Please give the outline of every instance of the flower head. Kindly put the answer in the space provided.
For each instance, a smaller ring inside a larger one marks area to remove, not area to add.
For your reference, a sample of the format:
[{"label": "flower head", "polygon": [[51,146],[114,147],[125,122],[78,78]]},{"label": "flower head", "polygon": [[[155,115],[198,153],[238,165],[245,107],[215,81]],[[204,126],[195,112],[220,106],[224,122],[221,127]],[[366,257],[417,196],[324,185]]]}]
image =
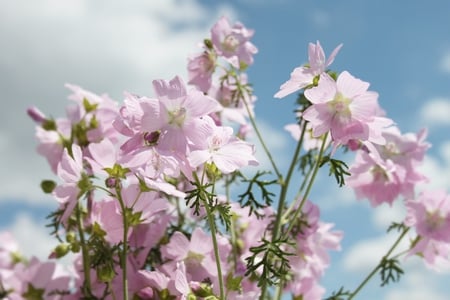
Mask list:
[{"label": "flower head", "polygon": [[253,55],[258,52],[257,48],[248,40],[254,35],[254,31],[246,28],[244,25],[238,22],[231,26],[227,18],[222,16],[218,21],[211,29],[211,40],[218,54],[224,57],[236,68],[240,68],[241,61],[247,65],[253,64]]},{"label": "flower head", "polygon": [[315,77],[325,73],[327,68],[331,65],[335,57],[339,51],[343,44],[338,45],[332,52],[327,60],[325,60],[325,55],[323,49],[318,40],[316,44],[310,43],[308,48],[309,64],[295,68],[291,74],[290,79],[280,86],[280,90],[273,96],[277,98],[282,98],[297,91],[306,87],[312,84]]},{"label": "flower head", "polygon": [[303,112],[303,118],[311,123],[313,130],[313,136],[318,137],[330,130],[334,144],[346,144],[351,140],[367,141],[372,143],[383,144],[386,140],[381,136],[382,129],[391,124],[391,120],[379,116],[381,110],[378,104],[378,94],[367,90],[370,84],[354,77],[349,72],[345,71],[339,75],[336,81],[327,74],[321,74],[318,86],[312,88],[305,91],[305,96],[313,104]]}]

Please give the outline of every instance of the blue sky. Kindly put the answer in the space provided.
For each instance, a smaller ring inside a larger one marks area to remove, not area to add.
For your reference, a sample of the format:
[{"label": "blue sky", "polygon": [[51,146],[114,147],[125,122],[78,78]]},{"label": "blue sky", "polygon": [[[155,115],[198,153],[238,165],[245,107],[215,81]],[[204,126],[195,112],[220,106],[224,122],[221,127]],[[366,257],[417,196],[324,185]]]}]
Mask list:
[{"label": "blue sky", "polygon": [[[293,142],[281,127],[293,121],[292,109],[295,95],[278,101],[272,97],[294,68],[306,61],[307,43],[319,40],[328,54],[340,43],[344,44],[332,67],[338,71],[347,70],[355,76],[371,83],[371,89],[380,93],[379,103],[404,132],[416,131],[425,126],[429,128],[429,141],[433,144],[422,168],[432,180],[430,186],[450,189],[450,1],[436,1],[302,1],[298,0],[184,1],[167,0],[149,1],[118,1],[56,0],[16,1],[0,0],[0,84],[2,109],[0,115],[0,228],[13,231],[27,254],[36,253],[43,258],[53,242],[45,233],[44,217],[54,206],[53,200],[42,194],[37,186],[42,178],[52,178],[44,160],[35,153],[34,124],[24,115],[27,106],[36,105],[49,115],[62,116],[68,92],[63,85],[67,82],[78,84],[97,93],[107,93],[120,102],[124,90],[146,95],[152,95],[151,84],[152,79],[169,79],[178,74],[186,78],[185,64],[187,55],[197,52],[196,44],[209,34],[209,28],[222,14],[241,21],[248,27],[255,29],[254,44],[260,49],[248,73],[257,97],[256,115],[280,164],[293,148]],[[356,202],[351,191],[337,189],[325,173],[320,179],[319,188],[314,191],[313,200],[322,205],[323,220],[336,223],[336,228],[345,231],[343,251],[333,256],[333,264],[323,282],[329,292],[340,287],[353,288],[377,260],[376,252],[389,244],[383,233],[390,220],[401,218],[402,212],[400,207],[371,210],[366,202]],[[447,284],[450,273],[436,274],[425,269],[419,260],[410,260],[406,262],[408,272],[400,283],[379,290],[376,280],[359,299],[446,299],[450,291]]]}]

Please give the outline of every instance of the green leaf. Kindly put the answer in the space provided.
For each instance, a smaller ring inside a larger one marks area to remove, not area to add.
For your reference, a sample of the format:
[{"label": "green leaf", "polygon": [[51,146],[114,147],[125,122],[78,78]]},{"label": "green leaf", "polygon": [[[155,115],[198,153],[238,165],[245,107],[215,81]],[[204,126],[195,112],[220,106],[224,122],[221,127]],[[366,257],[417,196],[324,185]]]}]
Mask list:
[{"label": "green leaf", "polygon": [[[276,179],[271,181],[265,180],[261,180],[260,178],[269,172],[258,171],[253,178],[249,179],[245,178],[242,174],[239,175],[243,178],[242,182],[248,182],[248,186],[246,191],[238,196],[238,200],[242,207],[249,207],[249,216],[253,213],[259,218],[263,216],[257,211],[260,209],[269,206],[273,203],[273,197],[275,194],[266,188],[271,185],[277,184],[278,181]],[[254,195],[255,186],[259,189],[260,195]],[[261,199],[265,202],[260,203],[257,199]]]},{"label": "green leaf", "polygon": [[344,162],[340,160],[330,158],[329,156],[324,156],[320,164],[321,168],[325,163],[328,163],[330,167],[329,172],[329,176],[334,175],[335,179],[341,188],[345,183],[345,176],[347,176],[352,175],[347,171],[348,169],[348,165]]},{"label": "green leaf", "polygon": [[238,276],[234,277],[232,273],[229,273],[226,279],[226,289],[229,291],[241,291],[242,289],[241,283],[243,278],[242,276]]},{"label": "green leaf", "polygon": [[399,282],[401,275],[405,274],[404,273],[404,272],[400,266],[399,260],[395,259],[386,259],[385,257],[381,263],[380,277],[381,275],[381,286],[385,286],[391,282]]},{"label": "green leaf", "polygon": [[88,113],[96,110],[98,105],[97,103],[93,104],[91,104],[87,98],[84,98],[83,101],[83,106],[87,114]]},{"label": "green leaf", "polygon": [[52,193],[56,186],[57,185],[55,181],[49,180],[43,180],[40,185],[43,192],[48,194]]}]

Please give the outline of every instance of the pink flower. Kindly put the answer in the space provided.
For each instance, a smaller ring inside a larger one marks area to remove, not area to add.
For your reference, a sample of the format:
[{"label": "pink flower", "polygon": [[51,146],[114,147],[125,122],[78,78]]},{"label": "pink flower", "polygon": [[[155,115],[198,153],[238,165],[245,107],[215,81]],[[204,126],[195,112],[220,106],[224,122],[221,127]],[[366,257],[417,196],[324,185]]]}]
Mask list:
[{"label": "pink flower", "polygon": [[372,206],[377,206],[385,202],[391,204],[400,195],[407,197],[413,197],[414,193],[414,188],[416,184],[425,180],[425,178],[421,173],[417,171],[417,167],[425,155],[425,151],[429,148],[429,144],[425,142],[426,131],[421,131],[417,135],[410,133],[402,135],[397,127],[391,127],[384,130],[383,135],[386,140],[386,145],[375,145],[375,152],[369,152],[362,150],[357,152],[354,164],[349,171],[351,175],[346,181],[347,185],[353,188],[358,198],[368,198]]},{"label": "pink flower", "polygon": [[64,150],[61,161],[58,165],[57,172],[58,176],[65,182],[56,187],[53,192],[55,197],[61,205],[64,210],[64,213],[60,220],[64,223],[72,212],[78,200],[80,189],[78,184],[81,179],[84,172],[83,165],[83,156],[81,148],[77,145],[73,143],[72,148],[72,157],[66,147]]},{"label": "pink flower", "polygon": [[191,152],[188,157],[189,162],[194,168],[206,162],[213,162],[221,172],[227,174],[248,165],[256,165],[257,161],[253,154],[254,154],[254,149],[252,145],[240,140],[233,135],[233,129],[229,127],[216,126],[212,120],[212,119],[205,117],[203,126],[198,128],[201,134],[198,140],[195,144],[199,149]]},{"label": "pink flower", "polygon": [[200,118],[209,114],[220,110],[221,106],[217,101],[210,97],[206,96],[201,92],[197,90],[193,90],[187,91],[183,81],[178,76],[170,81],[160,80],[153,81],[154,90],[158,98],[158,106],[156,107],[152,104],[151,109],[143,111],[141,126],[142,130],[148,132],[160,131],[160,136],[157,142],[158,148],[171,151],[177,152],[184,155],[189,142],[196,134],[194,129],[197,122],[199,122]]},{"label": "pink flower", "polygon": [[[177,262],[184,261],[189,280],[199,281],[200,282],[207,278],[211,279],[213,282],[217,280],[217,270],[215,266],[215,259],[212,244],[211,237],[204,232],[200,227],[196,227],[192,233],[190,241],[183,233],[175,232],[172,236],[169,243],[161,247],[161,251],[163,258],[171,260],[171,263],[167,263],[163,266],[166,271],[173,270]],[[227,259],[230,249],[228,242],[225,238],[218,235],[219,250],[222,267],[225,270]]]},{"label": "pink flower", "polygon": [[0,239],[1,243],[0,248],[0,269],[8,269],[12,268],[14,263],[13,259],[13,255],[18,253],[19,249],[19,247],[13,236],[10,232],[6,231],[4,232],[0,232]]},{"label": "pink flower", "polygon": [[222,16],[211,29],[211,40],[218,54],[224,57],[236,68],[240,68],[241,61],[247,65],[253,64],[253,55],[258,52],[257,48],[249,41],[255,31],[245,28],[242,24],[238,22],[231,26],[227,18]]},{"label": "pink flower", "polygon": [[[117,138],[117,133],[113,126],[113,120],[117,117],[118,113],[117,103],[111,99],[106,95],[99,96],[76,85],[66,84],[66,87],[74,93],[68,97],[76,103],[76,105],[67,108],[67,114],[70,121],[74,124],[81,122],[88,124],[87,136],[88,142],[100,142],[104,137],[108,138],[112,141],[116,142]],[[80,145],[83,141],[79,141]]]},{"label": "pink flower", "polygon": [[380,110],[378,103],[378,94],[367,90],[370,84],[354,77],[346,71],[341,73],[336,82],[327,74],[321,74],[318,86],[312,88],[305,91],[305,95],[312,105],[306,109],[303,114],[303,118],[311,123],[313,130],[313,136],[318,137],[329,131],[330,132],[335,145],[342,144],[346,144],[351,140],[355,139],[383,145],[385,141],[381,134],[384,127],[393,124],[391,120],[379,116]]},{"label": "pink flower", "polygon": [[343,44],[338,45],[333,51],[327,60],[325,62],[325,55],[323,50],[318,40],[316,44],[310,43],[309,44],[308,52],[309,56],[309,64],[304,66],[298,67],[294,69],[289,80],[284,83],[280,88],[280,91],[273,96],[277,98],[282,98],[297,91],[306,87],[312,84],[315,77],[325,73],[327,68],[331,65],[335,57],[339,51]]},{"label": "pink flower", "polygon": [[450,237],[449,233],[450,229],[450,195],[443,190],[436,191],[424,191],[415,199],[409,199],[406,201],[407,213],[404,223],[406,226],[413,227],[418,235],[419,240],[409,252],[410,255],[417,254],[424,258],[426,266],[439,270],[443,267],[450,267]]},{"label": "pink flower", "polygon": [[16,275],[22,284],[22,296],[28,293],[30,296],[30,300],[37,296],[35,293],[42,293],[42,299],[57,300],[61,297],[53,292],[58,291],[69,291],[70,276],[63,270],[62,266],[50,261],[46,262],[40,262],[37,258],[33,257],[27,265],[20,264],[15,268]]},{"label": "pink flower", "polygon": [[[323,142],[322,136],[317,137],[313,137],[312,130],[310,122],[306,123],[306,128],[305,133],[303,139],[303,143],[302,145],[304,150],[307,151],[315,149],[320,149],[321,146]],[[301,134],[301,128],[299,124],[295,123],[293,124],[289,124],[284,127],[284,129],[290,133],[293,139],[294,138],[297,142],[300,138]],[[326,147],[331,144],[331,138],[328,134],[326,142]]]},{"label": "pink flower", "polygon": [[201,53],[189,58],[188,61],[188,75],[189,79],[188,84],[191,84],[197,87],[201,92],[207,93],[211,86],[212,80],[212,75],[215,69],[216,65],[216,54],[210,50],[206,50]]},{"label": "pink flower", "polygon": [[296,244],[290,251],[296,255],[289,257],[293,279],[287,283],[286,289],[296,296],[302,295],[304,299],[319,299],[325,290],[319,285],[320,280],[330,263],[329,250],[340,250],[340,243],[344,234],[339,231],[331,231],[334,225],[330,223],[324,223],[319,220],[320,216],[319,207],[308,200],[305,204],[302,210],[301,220],[298,221],[299,227],[295,236]]},{"label": "pink flower", "polygon": [[423,192],[414,200],[408,200],[406,204],[408,211],[405,221],[405,225],[410,226],[415,226],[417,234],[425,238],[431,239],[442,242],[450,243],[450,196],[444,190],[439,190],[437,191],[427,191]]}]

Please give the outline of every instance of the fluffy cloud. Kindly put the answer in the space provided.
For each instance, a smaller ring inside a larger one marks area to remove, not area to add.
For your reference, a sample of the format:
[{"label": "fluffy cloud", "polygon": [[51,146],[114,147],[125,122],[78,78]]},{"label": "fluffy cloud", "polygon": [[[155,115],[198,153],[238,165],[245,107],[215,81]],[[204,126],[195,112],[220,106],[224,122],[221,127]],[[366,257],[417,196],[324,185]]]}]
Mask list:
[{"label": "fluffy cloud", "polygon": [[36,256],[42,260],[46,260],[54,247],[57,245],[57,240],[49,235],[49,229],[45,227],[45,224],[38,222],[32,218],[30,214],[26,213],[20,213],[15,218],[12,224],[7,229],[3,228],[2,230],[7,230],[12,233],[12,234],[19,245],[19,252],[26,257]]},{"label": "fluffy cloud", "polygon": [[424,123],[430,125],[430,126],[435,125],[450,125],[450,99],[446,98],[439,97],[431,99],[425,103],[421,110],[421,118],[423,119]]},{"label": "fluffy cloud", "polygon": [[35,201],[43,197],[39,187],[40,179],[53,178],[44,160],[35,153],[34,126],[25,113],[27,107],[35,105],[49,115],[57,117],[63,115],[68,93],[63,86],[66,82],[77,84],[100,95],[105,92],[120,101],[124,90],[140,94],[152,95],[151,80],[156,79],[171,79],[175,74],[186,75],[186,57],[198,51],[197,45],[209,32],[210,27],[222,14],[236,20],[236,12],[229,6],[204,7],[196,0],[179,1],[173,0],[161,0],[153,1],[135,0],[126,2],[116,1],[106,1],[70,0],[66,1],[46,0],[29,2],[25,0],[10,1],[0,0],[0,39],[2,43],[2,54],[0,58],[0,76],[1,104],[8,104],[0,112],[0,155],[2,162],[0,201],[11,199],[25,201]]},{"label": "fluffy cloud", "polygon": [[450,192],[450,140],[442,143],[439,147],[439,157],[427,155],[421,168],[422,172],[429,178],[429,182],[420,186],[420,190],[429,189],[445,189]]},{"label": "fluffy cloud", "polygon": [[439,66],[439,67],[443,72],[450,73],[450,52],[446,52],[441,59]]}]

